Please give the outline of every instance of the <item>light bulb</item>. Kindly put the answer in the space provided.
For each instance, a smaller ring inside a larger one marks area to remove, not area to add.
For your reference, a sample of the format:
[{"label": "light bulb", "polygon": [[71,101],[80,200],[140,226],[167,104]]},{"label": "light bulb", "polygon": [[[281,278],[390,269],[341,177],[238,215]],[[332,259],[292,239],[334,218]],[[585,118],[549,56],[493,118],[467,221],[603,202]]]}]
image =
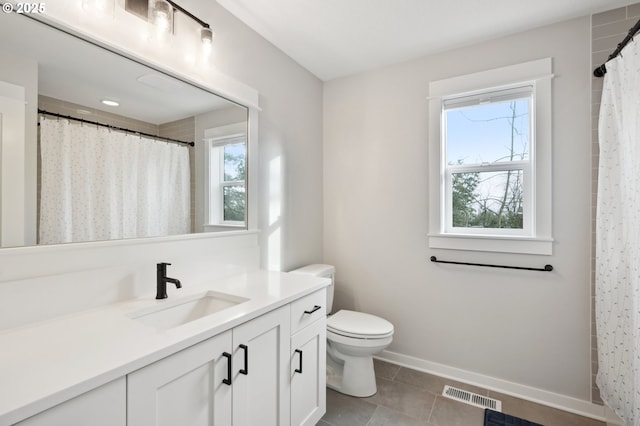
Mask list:
[{"label": "light bulb", "polygon": [[207,27],[201,28],[201,33],[202,49],[204,56],[208,57],[211,54],[213,41],[213,37],[214,35],[212,30]]},{"label": "light bulb", "polygon": [[154,4],[150,11],[150,19],[155,29],[156,38],[161,41],[164,40],[167,35],[171,33],[172,29],[173,9],[170,4],[163,0],[157,0]]}]

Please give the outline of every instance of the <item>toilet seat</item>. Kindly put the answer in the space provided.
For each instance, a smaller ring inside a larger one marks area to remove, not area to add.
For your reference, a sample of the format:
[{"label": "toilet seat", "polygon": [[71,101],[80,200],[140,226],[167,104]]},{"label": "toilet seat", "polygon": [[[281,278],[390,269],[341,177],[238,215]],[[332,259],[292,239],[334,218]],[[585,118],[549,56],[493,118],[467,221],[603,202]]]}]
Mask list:
[{"label": "toilet seat", "polygon": [[327,331],[336,334],[346,337],[361,339],[383,339],[392,336],[394,331],[393,325],[388,321],[382,318],[369,314],[347,310],[341,310],[327,318]]}]

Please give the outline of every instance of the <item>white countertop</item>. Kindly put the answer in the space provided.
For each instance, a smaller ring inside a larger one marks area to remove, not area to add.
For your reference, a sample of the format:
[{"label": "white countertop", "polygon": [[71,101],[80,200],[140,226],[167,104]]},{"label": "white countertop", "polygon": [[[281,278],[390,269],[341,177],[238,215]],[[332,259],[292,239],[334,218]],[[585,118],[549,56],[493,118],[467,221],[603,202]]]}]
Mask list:
[{"label": "white countertop", "polygon": [[[197,286],[183,283],[183,289],[177,289],[168,283],[169,299],[157,300],[151,297],[119,303],[0,332],[0,425],[9,425],[125,375],[142,367],[222,332],[329,285],[330,279],[277,272],[259,271]],[[132,313],[210,290],[250,299],[245,302],[171,329],[160,330],[129,317]]]}]

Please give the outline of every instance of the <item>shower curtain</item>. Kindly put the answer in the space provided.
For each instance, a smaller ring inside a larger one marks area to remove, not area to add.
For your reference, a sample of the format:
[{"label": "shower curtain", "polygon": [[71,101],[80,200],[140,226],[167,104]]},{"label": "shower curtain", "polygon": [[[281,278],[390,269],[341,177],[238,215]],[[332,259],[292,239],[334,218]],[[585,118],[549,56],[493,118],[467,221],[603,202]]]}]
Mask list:
[{"label": "shower curtain", "polygon": [[167,143],[87,124],[70,121],[44,118],[40,125],[41,157],[41,177],[39,235],[39,243],[45,244],[183,234],[190,232],[190,178],[188,148],[174,143]]},{"label": "shower curtain", "polygon": [[599,369],[596,380],[603,400],[624,420],[626,425],[640,425],[640,36],[624,48],[621,55],[610,61],[606,65],[599,121],[599,137],[600,151],[597,201],[596,246],[596,320]]}]

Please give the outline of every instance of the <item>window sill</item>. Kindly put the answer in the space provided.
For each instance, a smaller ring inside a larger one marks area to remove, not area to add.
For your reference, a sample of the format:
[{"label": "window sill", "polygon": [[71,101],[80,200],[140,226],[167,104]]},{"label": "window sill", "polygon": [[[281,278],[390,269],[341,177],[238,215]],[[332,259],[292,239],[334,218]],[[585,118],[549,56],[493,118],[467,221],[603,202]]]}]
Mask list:
[{"label": "window sill", "polygon": [[206,224],[203,226],[205,232],[214,232],[233,231],[237,230],[246,229],[246,225],[243,223],[239,224]]},{"label": "window sill", "polygon": [[552,255],[553,238],[531,238],[504,236],[482,235],[440,234],[429,234],[429,248],[459,250],[511,253],[520,254]]}]

